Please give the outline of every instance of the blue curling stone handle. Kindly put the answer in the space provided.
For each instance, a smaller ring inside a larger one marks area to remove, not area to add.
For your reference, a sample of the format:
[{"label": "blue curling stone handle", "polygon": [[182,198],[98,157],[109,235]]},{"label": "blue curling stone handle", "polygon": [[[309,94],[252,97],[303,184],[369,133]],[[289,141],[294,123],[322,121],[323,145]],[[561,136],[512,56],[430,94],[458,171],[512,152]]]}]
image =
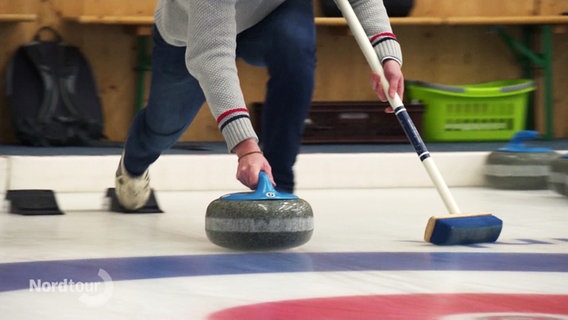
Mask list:
[{"label": "blue curling stone handle", "polygon": [[521,130],[516,133],[505,147],[497,149],[498,151],[505,152],[530,153],[546,153],[553,152],[553,150],[548,148],[530,147],[527,146],[522,142],[535,139],[539,136],[539,131],[529,130]]},{"label": "blue curling stone handle", "polygon": [[256,190],[252,192],[248,192],[236,193],[225,195],[220,197],[221,200],[245,201],[250,200],[282,200],[299,199],[296,195],[289,193],[279,192],[275,190],[270,180],[265,172],[261,171],[259,175],[259,181]]}]

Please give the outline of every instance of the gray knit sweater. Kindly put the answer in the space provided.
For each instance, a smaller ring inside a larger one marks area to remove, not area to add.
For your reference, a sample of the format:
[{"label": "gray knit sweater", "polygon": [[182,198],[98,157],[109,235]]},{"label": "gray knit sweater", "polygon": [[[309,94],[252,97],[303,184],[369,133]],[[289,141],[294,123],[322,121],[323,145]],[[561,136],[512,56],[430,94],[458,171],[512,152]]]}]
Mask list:
[{"label": "gray knit sweater", "polygon": [[[259,22],[286,0],[159,0],[155,13],[155,23],[165,41],[171,45],[186,47],[186,65],[189,71],[199,82],[211,111],[230,151],[239,143],[249,138],[258,139],[253,129],[240,85],[235,61],[236,35]],[[350,0],[353,8],[381,60],[394,59],[402,63],[401,49],[393,34],[383,2],[375,0]]]}]

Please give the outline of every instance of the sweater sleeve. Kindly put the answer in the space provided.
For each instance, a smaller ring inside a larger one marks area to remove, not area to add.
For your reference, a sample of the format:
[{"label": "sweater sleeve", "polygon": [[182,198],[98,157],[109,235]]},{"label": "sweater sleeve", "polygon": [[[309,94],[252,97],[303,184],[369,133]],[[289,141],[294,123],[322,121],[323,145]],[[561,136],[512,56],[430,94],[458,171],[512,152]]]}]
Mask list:
[{"label": "sweater sleeve", "polygon": [[395,59],[401,66],[403,61],[401,48],[395,35],[392,30],[387,12],[385,7],[383,1],[371,0],[349,0],[355,13],[360,21],[380,60],[382,62],[388,59]]},{"label": "sweater sleeve", "polygon": [[235,17],[235,6],[236,0],[189,0],[186,60],[187,68],[198,81],[203,90],[209,107],[225,140],[230,152],[239,142],[251,138],[259,140],[252,126],[240,85],[236,64],[236,39],[237,29]]}]

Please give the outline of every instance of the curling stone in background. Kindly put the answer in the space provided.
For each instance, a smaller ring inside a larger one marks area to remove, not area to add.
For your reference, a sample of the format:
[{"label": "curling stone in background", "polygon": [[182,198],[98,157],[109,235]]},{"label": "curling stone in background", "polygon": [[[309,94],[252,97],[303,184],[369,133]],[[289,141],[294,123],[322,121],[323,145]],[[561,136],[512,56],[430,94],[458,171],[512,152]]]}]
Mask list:
[{"label": "curling stone in background", "polygon": [[551,161],[550,165],[550,169],[548,181],[548,185],[550,189],[558,193],[563,195],[568,196],[568,153]]},{"label": "curling stone in background", "polygon": [[207,236],[211,242],[222,247],[239,250],[269,250],[286,249],[302,245],[311,239],[313,231],[313,214],[311,206],[304,200],[290,193],[280,193],[274,189],[266,173],[261,172],[257,189],[253,192],[237,193],[225,195],[211,202],[207,209],[205,226]]},{"label": "curling stone in background", "polygon": [[485,168],[485,176],[487,184],[492,187],[498,189],[527,190],[548,189],[549,166],[551,161],[560,155],[556,152],[547,148],[527,147],[523,142],[527,140],[531,140],[538,137],[538,132],[529,130],[524,130],[516,133],[509,143],[505,147],[490,153],[486,159]]}]

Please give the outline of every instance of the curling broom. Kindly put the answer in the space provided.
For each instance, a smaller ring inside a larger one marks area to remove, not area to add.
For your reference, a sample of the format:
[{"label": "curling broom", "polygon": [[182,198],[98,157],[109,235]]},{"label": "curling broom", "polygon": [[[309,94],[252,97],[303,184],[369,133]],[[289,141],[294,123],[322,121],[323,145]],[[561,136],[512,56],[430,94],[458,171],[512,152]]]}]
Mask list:
[{"label": "curling broom", "polygon": [[398,94],[393,98],[388,95],[389,84],[385,77],[382,66],[365,32],[353,10],[348,0],[335,0],[347,22],[349,27],[372,70],[380,76],[382,86],[389,103],[393,110],[407,137],[414,148],[437,190],[450,214],[449,216],[433,216],[428,221],[424,237],[425,241],[438,245],[453,245],[494,242],[498,239],[502,229],[503,221],[489,213],[462,214],[450,192],[444,180],[418,132]]}]

